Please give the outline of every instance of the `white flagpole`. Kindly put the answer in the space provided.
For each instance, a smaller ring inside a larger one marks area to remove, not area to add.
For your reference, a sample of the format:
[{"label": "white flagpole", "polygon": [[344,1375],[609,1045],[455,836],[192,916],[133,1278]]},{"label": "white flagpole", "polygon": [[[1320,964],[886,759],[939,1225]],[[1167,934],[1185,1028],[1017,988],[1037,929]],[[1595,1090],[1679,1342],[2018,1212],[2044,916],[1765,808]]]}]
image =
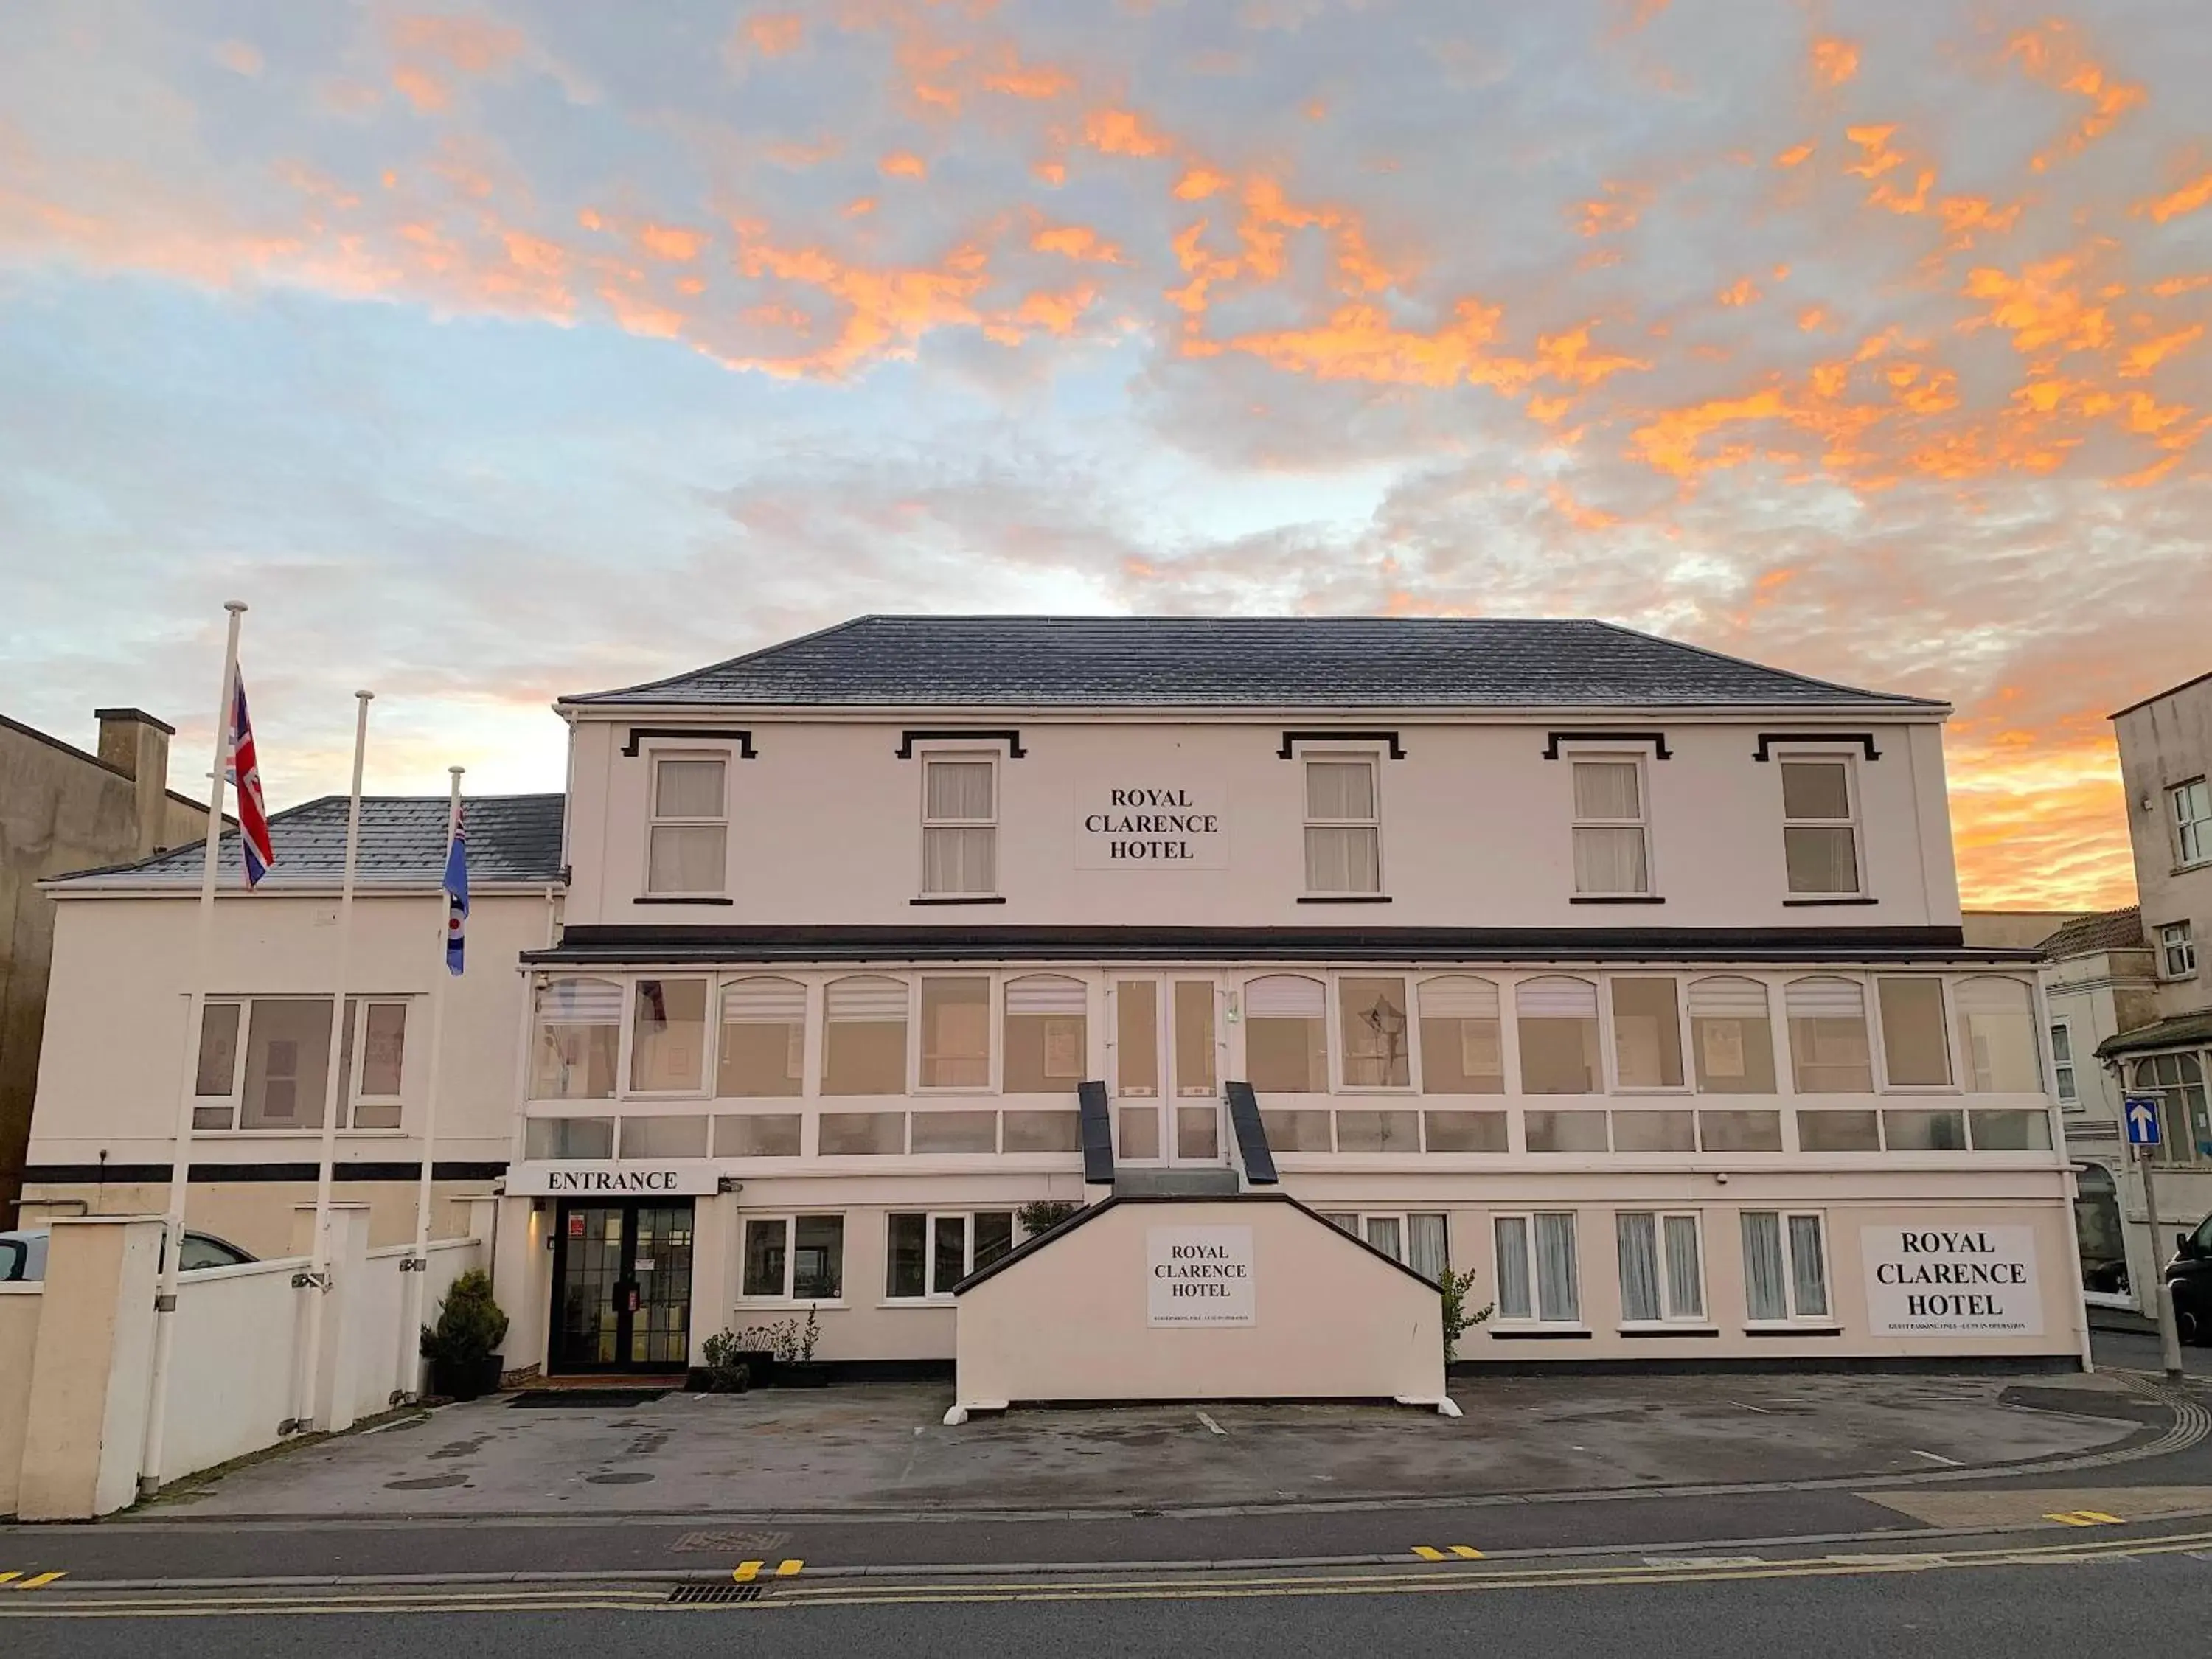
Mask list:
[{"label": "white flagpole", "polygon": [[214,750],[198,907],[195,957],[185,1024],[182,1071],[173,1139],[171,1178],[165,1214],[165,1248],[155,1305],[156,1316],[147,1424],[138,1485],[142,1497],[157,1491],[164,1452],[168,1385],[173,1346],[186,1198],[189,1184],[199,1041],[211,961],[218,847],[221,833],[241,622],[246,604],[227,601],[228,629],[214,738]]},{"label": "white flagpole", "polygon": [[[401,1376],[404,1395],[410,1401],[420,1396],[419,1329],[422,1323],[426,1293],[433,1176],[438,1115],[447,981],[452,977],[446,958],[451,899],[443,888],[444,863],[441,860],[439,914],[440,950],[430,997],[431,1025],[413,1252],[408,1265],[411,1276],[405,1316],[400,1323]],[[449,767],[451,779],[446,855],[449,858],[460,814],[463,767]]]},{"label": "white flagpole", "polygon": [[[356,723],[338,923],[337,969],[326,1070],[310,1272],[313,1296],[309,1304],[305,1381],[306,1398],[295,1417],[301,1430],[314,1426],[328,1294],[331,1287],[329,1240],[338,1108],[344,1098],[341,1040],[349,994],[353,910],[358,860],[358,839],[370,691],[358,690]],[[356,1030],[356,1048],[364,1041],[365,1032]]]}]

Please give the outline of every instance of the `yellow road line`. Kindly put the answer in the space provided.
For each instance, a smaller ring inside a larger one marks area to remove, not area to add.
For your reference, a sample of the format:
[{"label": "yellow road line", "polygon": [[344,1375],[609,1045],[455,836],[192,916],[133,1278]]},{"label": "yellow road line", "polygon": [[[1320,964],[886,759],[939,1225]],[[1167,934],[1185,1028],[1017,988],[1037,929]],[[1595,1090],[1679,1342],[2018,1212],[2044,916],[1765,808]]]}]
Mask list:
[{"label": "yellow road line", "polygon": [[732,1572],[732,1577],[736,1583],[744,1583],[753,1582],[764,1565],[763,1560],[749,1560],[739,1563]]},{"label": "yellow road line", "polygon": [[793,1559],[783,1560],[777,1568],[776,1576],[780,1577],[790,1577],[797,1576],[802,1570],[804,1565],[803,1560]]},{"label": "yellow road line", "polygon": [[2045,1513],[2044,1518],[2070,1526],[2081,1527],[2112,1524],[2124,1524],[2122,1518],[2102,1511],[2083,1510],[2074,1511]]},{"label": "yellow road line", "polygon": [[1454,1545],[1449,1547],[1451,1553],[1459,1558],[1470,1560],[1484,1559],[1481,1552],[1466,1545]]},{"label": "yellow road line", "polygon": [[[46,1571],[14,1584],[13,1589],[18,1591],[35,1590],[67,1576],[64,1571]],[[18,1575],[9,1574],[11,1578]]]},{"label": "yellow road line", "polygon": [[21,1571],[14,1571],[0,1572],[0,1585],[4,1585],[21,1577]]},{"label": "yellow road line", "polygon": [[1449,1559],[1442,1551],[1425,1546],[1413,1547],[1413,1553],[1424,1559],[1437,1562],[1443,1562]]}]

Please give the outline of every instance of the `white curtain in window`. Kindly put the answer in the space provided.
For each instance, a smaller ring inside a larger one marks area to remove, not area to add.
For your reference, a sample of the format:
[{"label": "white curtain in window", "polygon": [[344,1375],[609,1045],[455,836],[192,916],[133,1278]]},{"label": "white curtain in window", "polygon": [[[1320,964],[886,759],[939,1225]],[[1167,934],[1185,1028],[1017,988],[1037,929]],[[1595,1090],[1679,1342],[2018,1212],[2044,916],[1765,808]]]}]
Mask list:
[{"label": "white curtain in window", "polygon": [[721,824],[659,825],[653,826],[649,836],[648,890],[656,893],[720,893],[726,885],[726,828]]},{"label": "white curtain in window", "polygon": [[1365,762],[1331,762],[1309,761],[1306,769],[1308,817],[1318,820],[1371,820],[1375,816],[1375,793],[1372,765]]},{"label": "white curtain in window", "polygon": [[1426,1019],[1494,1019],[1499,1017],[1500,1001],[1498,986],[1492,982],[1477,977],[1455,975],[1423,981],[1417,989],[1420,1017]]},{"label": "white curtain in window", "polygon": [[1494,1225],[1498,1272],[1498,1316],[1504,1320],[1528,1320],[1533,1313],[1529,1293],[1529,1255],[1527,1217],[1497,1217]]},{"label": "white curtain in window", "polygon": [[1372,826],[1308,825],[1305,831],[1306,879],[1308,891],[1318,893],[1379,891],[1379,849],[1377,832]]},{"label": "white curtain in window", "polygon": [[1739,976],[1707,976],[1691,981],[1688,991],[1688,1011],[1692,1018],[1765,1019],[1768,1010],[1765,987],[1759,981]]},{"label": "white curtain in window", "polygon": [[1539,1317],[1545,1321],[1574,1322],[1579,1317],[1574,1218],[1572,1213],[1540,1213],[1534,1218]]},{"label": "white curtain in window", "polygon": [[1862,988],[1856,981],[1829,976],[1814,976],[1791,981],[1785,989],[1788,1013],[1790,1018],[1818,1018],[1856,1019],[1864,1018],[1864,1001]]},{"label": "white curtain in window", "polygon": [[724,816],[724,763],[717,759],[665,759],[657,763],[655,816],[659,817],[714,818]]},{"label": "white curtain in window", "polygon": [[1640,826],[1612,827],[1577,825],[1572,833],[1576,891],[1586,894],[1633,894],[1647,891],[1649,881],[1644,833]]},{"label": "white curtain in window", "polygon": [[1522,1018],[1595,1018],[1597,1014],[1597,995],[1595,983],[1557,975],[1522,981],[1516,989],[1516,1012]]},{"label": "white curtain in window", "polygon": [[1032,975],[1012,980],[1006,987],[1006,1013],[1009,1018],[1029,1015],[1081,1016],[1087,1012],[1087,990],[1083,981],[1067,976],[1053,975]]},{"label": "white curtain in window", "polygon": [[826,988],[825,1010],[827,1020],[876,1023],[903,1023],[908,1013],[908,990],[903,981],[883,977],[862,975],[833,981]]},{"label": "white curtain in window", "polygon": [[1789,1218],[1793,1291],[1796,1313],[1801,1316],[1826,1316],[1828,1311],[1824,1256],[1819,1217],[1812,1215],[1792,1215]]},{"label": "white curtain in window", "polygon": [[593,979],[564,979],[552,981],[541,987],[538,1003],[539,1015],[543,1023],[562,1024],[620,1024],[624,1001],[622,985],[613,981]]},{"label": "white curtain in window", "polygon": [[1418,1212],[1407,1216],[1407,1265],[1425,1279],[1439,1282],[1449,1269],[1447,1218],[1443,1213]]},{"label": "white curtain in window", "polygon": [[1577,762],[1573,768],[1576,818],[1588,820],[1638,820],[1642,816],[1638,766],[1632,762]]},{"label": "white curtain in window", "polygon": [[721,995],[721,1022],[726,1024],[787,1024],[804,1023],[806,1012],[806,987],[798,982],[774,977],[750,977],[725,983]]},{"label": "white curtain in window", "polygon": [[1746,1281],[1747,1316],[1754,1322],[1787,1319],[1789,1311],[1785,1285],[1786,1273],[1779,1216],[1774,1212],[1743,1212],[1740,1218]]},{"label": "white curtain in window", "polygon": [[1674,1215],[1663,1218],[1667,1270],[1668,1310],[1671,1317],[1695,1318],[1703,1316],[1701,1279],[1697,1220],[1692,1215]]},{"label": "white curtain in window", "polygon": [[929,827],[924,830],[924,892],[934,894],[988,894],[995,891],[995,827],[962,828]]},{"label": "white curtain in window", "polygon": [[1656,1322],[1662,1316],[1658,1270],[1656,1231],[1653,1214],[1647,1212],[1620,1212],[1615,1214],[1623,1319],[1629,1322]]},{"label": "white curtain in window", "polygon": [[926,763],[926,817],[933,822],[990,822],[994,817],[994,764],[987,761],[932,761]]},{"label": "white curtain in window", "polygon": [[1244,989],[1244,1012],[1247,1018],[1322,1018],[1325,1015],[1325,990],[1322,981],[1300,975],[1274,975],[1250,981]]},{"label": "white curtain in window", "polygon": [[1369,1216],[1365,1223],[1366,1242],[1378,1250],[1401,1261],[1406,1260],[1401,1218],[1394,1216]]}]

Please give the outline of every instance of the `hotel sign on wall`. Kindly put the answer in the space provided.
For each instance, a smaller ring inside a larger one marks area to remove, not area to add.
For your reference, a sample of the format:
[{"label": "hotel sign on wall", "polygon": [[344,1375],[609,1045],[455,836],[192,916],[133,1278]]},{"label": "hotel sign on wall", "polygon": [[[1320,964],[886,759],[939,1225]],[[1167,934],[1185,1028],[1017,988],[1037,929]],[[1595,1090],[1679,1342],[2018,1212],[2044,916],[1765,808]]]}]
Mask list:
[{"label": "hotel sign on wall", "polygon": [[1248,1226],[1165,1226],[1147,1229],[1148,1322],[1154,1327],[1251,1326],[1256,1322],[1253,1230]]},{"label": "hotel sign on wall", "polygon": [[2037,1273],[2033,1230],[2027,1227],[1937,1224],[1923,1227],[1866,1227],[1862,1233],[1870,1334],[1890,1336],[2034,1336],[2043,1333],[2042,1304]]},{"label": "hotel sign on wall", "polygon": [[1226,869],[1229,857],[1225,789],[1219,786],[1136,778],[1079,785],[1075,793],[1076,866],[1086,870],[1175,868]]}]

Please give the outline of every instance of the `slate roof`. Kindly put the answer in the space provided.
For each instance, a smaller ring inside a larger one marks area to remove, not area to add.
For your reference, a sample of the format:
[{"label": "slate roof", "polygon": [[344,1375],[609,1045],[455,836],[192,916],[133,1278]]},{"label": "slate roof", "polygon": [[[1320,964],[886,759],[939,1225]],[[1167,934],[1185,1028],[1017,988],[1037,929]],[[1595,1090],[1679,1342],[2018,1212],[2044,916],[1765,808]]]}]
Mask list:
[{"label": "slate roof", "polygon": [[2166,1049],[2212,1046],[2212,1008],[2167,1018],[2109,1037],[2099,1045],[2096,1054],[2101,1058],[2117,1054]]},{"label": "slate roof", "polygon": [[2075,918],[2043,939],[2036,949],[2044,958],[2053,961],[2113,951],[2145,948],[2147,943],[2139,906],[2127,908]]},{"label": "slate roof", "polygon": [[1505,618],[868,616],[703,668],[637,686],[563,697],[563,705],[833,706],[1493,707],[1793,707],[1941,710],[1936,701],[1860,690],[1768,667],[1600,621]]},{"label": "slate roof", "polygon": [[[546,794],[464,797],[471,888],[514,883],[544,884],[561,880],[562,795]],[[361,886],[437,885],[445,865],[447,799],[441,796],[363,796],[357,881]],[[331,886],[343,878],[348,798],[333,794],[272,814],[269,823],[277,860],[258,891],[280,890],[287,885]],[[47,884],[58,890],[152,885],[196,887],[201,877],[204,842],[192,842],[139,862],[65,875]],[[218,882],[228,890],[242,886],[237,836],[228,831],[217,845]]]}]

